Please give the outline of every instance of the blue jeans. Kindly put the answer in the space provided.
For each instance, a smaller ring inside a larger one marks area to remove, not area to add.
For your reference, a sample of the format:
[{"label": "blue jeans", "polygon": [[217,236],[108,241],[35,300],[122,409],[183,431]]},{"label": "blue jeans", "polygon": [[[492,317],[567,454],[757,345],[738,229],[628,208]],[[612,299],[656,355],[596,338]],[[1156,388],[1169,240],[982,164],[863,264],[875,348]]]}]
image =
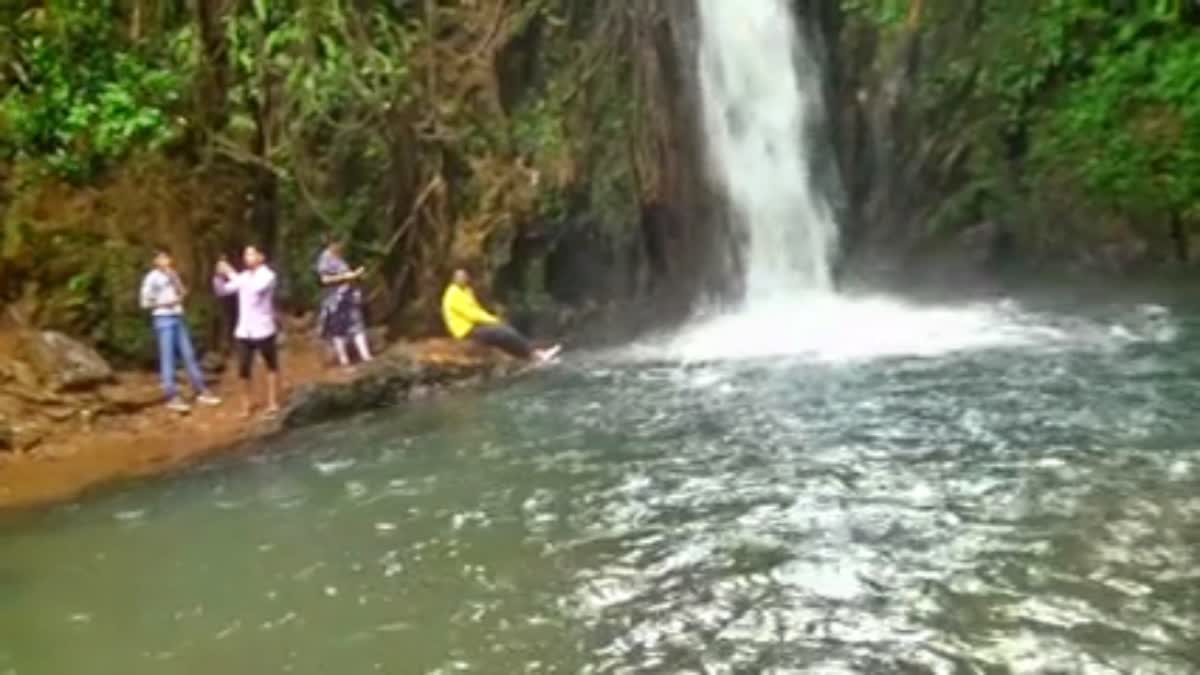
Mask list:
[{"label": "blue jeans", "polygon": [[178,350],[195,392],[202,392],[207,389],[195,355],[188,328],[182,316],[155,316],[152,321],[157,336],[162,386],[168,400],[175,398],[178,394],[175,379],[176,364],[175,359]]}]

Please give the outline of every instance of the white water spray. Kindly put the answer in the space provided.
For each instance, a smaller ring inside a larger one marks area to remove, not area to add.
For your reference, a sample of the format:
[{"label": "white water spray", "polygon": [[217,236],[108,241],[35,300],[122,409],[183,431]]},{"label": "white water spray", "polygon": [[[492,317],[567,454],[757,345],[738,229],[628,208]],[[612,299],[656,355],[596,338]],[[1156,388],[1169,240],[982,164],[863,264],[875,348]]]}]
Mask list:
[{"label": "white water spray", "polygon": [[733,223],[749,238],[744,253],[746,299],[748,303],[831,291],[830,259],[836,246],[837,229],[828,206],[816,191],[811,177],[810,140],[813,120],[821,116],[820,71],[803,43],[786,0],[698,0],[701,27],[699,66],[704,121],[711,169],[725,190]]}]

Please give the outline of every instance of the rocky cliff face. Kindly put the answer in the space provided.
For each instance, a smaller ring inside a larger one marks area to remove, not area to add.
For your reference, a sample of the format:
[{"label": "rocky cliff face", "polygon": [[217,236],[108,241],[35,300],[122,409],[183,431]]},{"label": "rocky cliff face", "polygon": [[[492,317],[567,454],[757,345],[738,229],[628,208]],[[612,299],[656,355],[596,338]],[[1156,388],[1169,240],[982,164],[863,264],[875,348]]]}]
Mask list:
[{"label": "rocky cliff face", "polygon": [[[599,4],[621,15],[620,29],[606,34],[620,46],[603,66],[616,81],[610,94],[629,102],[631,114],[619,137],[605,137],[602,143],[625,145],[619,160],[596,166],[587,179],[604,182],[606,174],[629,175],[631,189],[615,197],[634,207],[613,220],[613,210],[598,209],[594,201],[583,200],[557,220],[544,221],[528,235],[514,240],[511,263],[499,272],[500,291],[526,297],[542,288],[567,320],[603,316],[607,322],[616,319],[630,329],[683,320],[695,303],[728,295],[738,274],[729,252],[736,247],[722,213],[723,205],[709,178],[701,125],[695,52],[698,30],[695,4],[688,2],[629,2],[616,0]],[[605,313],[599,310],[606,305],[618,310]]]},{"label": "rocky cliff face", "polygon": [[895,283],[989,277],[1014,266],[1059,270],[1124,270],[1147,265],[1158,268],[1189,261],[1189,218],[1195,199],[1174,191],[1192,156],[1181,124],[1200,115],[1189,94],[1200,53],[1193,38],[1200,14],[1186,2],[1155,10],[1130,3],[1110,4],[923,0],[900,3],[865,0],[796,0],[797,13],[806,18],[816,46],[827,59],[832,132],[843,190],[834,192],[841,206],[845,279]]},{"label": "rocky cliff face", "polygon": [[[936,221],[967,185],[970,179],[964,168],[973,151],[972,120],[952,109],[930,112],[921,92],[922,83],[938,76],[937,71],[951,46],[967,42],[968,21],[927,29],[921,22],[921,1],[912,3],[903,23],[884,27],[862,16],[845,12],[839,0],[814,0],[804,9],[818,27],[829,65],[829,96],[833,120],[833,136],[844,191],[840,193],[842,210],[844,271],[850,281],[895,283],[917,278],[935,258],[943,271],[953,267],[987,275],[1001,255],[1005,234],[989,224],[980,229],[982,214],[964,214],[943,232]],[[945,241],[948,232],[951,240],[972,229],[961,241]]]}]

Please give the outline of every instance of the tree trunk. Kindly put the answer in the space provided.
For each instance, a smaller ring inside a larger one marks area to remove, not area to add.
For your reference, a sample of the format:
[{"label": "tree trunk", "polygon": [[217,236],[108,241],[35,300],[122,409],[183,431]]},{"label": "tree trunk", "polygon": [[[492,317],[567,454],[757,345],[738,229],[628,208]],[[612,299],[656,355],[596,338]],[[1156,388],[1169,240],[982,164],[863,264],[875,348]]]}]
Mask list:
[{"label": "tree trunk", "polygon": [[209,134],[224,126],[227,116],[227,97],[230,80],[227,55],[228,46],[222,26],[228,0],[191,0],[191,8],[198,30],[199,39],[197,43],[199,52],[200,72],[194,93],[203,132]]}]

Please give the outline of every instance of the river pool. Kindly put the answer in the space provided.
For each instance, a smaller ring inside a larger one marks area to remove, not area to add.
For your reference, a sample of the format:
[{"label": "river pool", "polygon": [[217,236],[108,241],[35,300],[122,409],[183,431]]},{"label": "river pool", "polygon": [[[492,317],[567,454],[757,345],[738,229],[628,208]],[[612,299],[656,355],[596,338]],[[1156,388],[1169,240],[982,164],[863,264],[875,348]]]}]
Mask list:
[{"label": "river pool", "polygon": [[293,433],[256,452],[0,523],[0,674],[533,673],[1200,673],[1200,313],[1184,307],[1131,303],[1037,312],[1012,303],[989,308],[1001,341],[897,337],[885,321],[857,341],[891,343],[890,349],[850,349],[836,336],[792,353],[706,354],[702,339],[580,355],[506,387],[446,398]]}]

